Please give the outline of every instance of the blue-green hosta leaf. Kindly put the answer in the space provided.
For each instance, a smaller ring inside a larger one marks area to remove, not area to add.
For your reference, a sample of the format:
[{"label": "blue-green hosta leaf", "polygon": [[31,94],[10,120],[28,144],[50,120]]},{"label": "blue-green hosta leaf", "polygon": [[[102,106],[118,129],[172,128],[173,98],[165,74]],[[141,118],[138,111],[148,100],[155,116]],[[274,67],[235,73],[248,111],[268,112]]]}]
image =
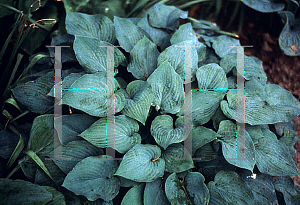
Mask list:
[{"label": "blue-green hosta leaf", "polygon": [[197,172],[189,172],[184,179],[184,183],[186,184],[186,189],[191,199],[195,205],[200,205],[205,204],[203,205],[208,205],[209,203],[210,196],[209,191],[205,183],[204,184],[205,179],[203,175],[201,173]]},{"label": "blue-green hosta leaf", "polygon": [[[139,125],[135,120],[125,116],[126,115],[120,115],[115,117],[114,132],[115,136],[114,137],[114,149],[123,154],[125,153],[135,145],[141,143],[141,136],[137,133],[139,129]],[[90,127],[79,135],[80,136],[92,144],[98,147],[102,148],[106,148],[108,139],[107,138],[107,118],[102,118],[97,121]]]},{"label": "blue-green hosta leaf", "polygon": [[[215,113],[220,103],[224,96],[224,93],[219,91],[203,91],[199,90],[201,91],[193,91],[192,96],[192,120],[194,125],[202,125],[208,122],[212,117]],[[184,114],[184,108],[182,105],[179,115],[183,116]]]},{"label": "blue-green hosta leaf", "polygon": [[[94,38],[87,37],[81,36],[75,36],[74,44],[73,46],[77,60],[87,73],[95,73],[101,71],[107,71],[107,60],[113,60],[111,59],[107,59],[107,46],[113,46],[113,44]],[[125,59],[125,57],[121,51],[117,48],[114,48],[114,66],[115,68],[119,66]]]},{"label": "blue-green hosta leaf", "polygon": [[15,98],[20,102],[32,112],[43,114],[44,113],[53,106],[53,98],[52,98],[48,96],[47,95],[53,86],[53,73],[52,76],[47,77],[45,76],[39,78],[33,81],[29,81],[23,84],[20,84],[11,90]]},{"label": "blue-green hosta leaf", "polygon": [[281,142],[286,145],[289,150],[290,150],[291,156],[293,156],[294,155],[296,151],[294,147],[294,144],[298,142],[299,138],[294,130],[286,130],[285,129],[284,134],[279,140]]},{"label": "blue-green hosta leaf", "polygon": [[[219,139],[222,145],[222,149],[223,155],[227,161],[229,163],[235,166],[253,171],[253,170],[255,163],[255,151],[253,142],[250,136],[246,130],[245,129],[244,136],[237,136],[237,131],[236,124],[235,124],[229,120],[225,120],[221,122],[217,133],[222,136]],[[238,130],[241,129],[238,125]],[[241,138],[243,139],[238,139]]]},{"label": "blue-green hosta leaf", "polygon": [[120,183],[118,179],[113,176],[118,167],[118,163],[111,158],[106,160],[104,156],[100,157],[92,156],[84,159],[78,163],[66,177],[62,186],[75,193],[78,195],[84,195],[89,201],[94,201],[100,198],[106,201],[112,200],[118,194],[120,187]]},{"label": "blue-green hosta leaf", "polygon": [[182,25],[181,25],[177,31],[173,34],[171,39],[170,40],[171,44],[177,44],[187,40],[191,40],[193,42],[193,46],[195,46],[198,54],[198,61],[202,61],[205,57],[206,51],[206,47],[203,43],[199,42],[197,37],[192,27],[192,25],[191,23],[187,23]]},{"label": "blue-green hosta leaf", "polygon": [[260,172],[274,176],[298,175],[300,175],[297,170],[296,166],[288,149],[285,144],[279,141],[278,140],[275,134],[268,129],[263,128],[259,126],[246,126],[246,130],[250,132],[249,133],[254,142],[256,159],[256,164]]},{"label": "blue-green hosta leaf", "polygon": [[269,205],[278,204],[278,203],[273,183],[273,178],[272,176],[261,173],[259,173],[255,174],[248,171],[243,171],[242,173],[242,177],[247,183],[250,186],[254,196],[255,204],[262,205]]},{"label": "blue-green hosta leaf", "polygon": [[181,186],[181,182],[177,176],[176,173],[171,173],[173,174],[169,175],[165,183],[165,192],[167,197],[169,201],[172,205],[191,205],[193,204],[186,192],[184,188]]},{"label": "blue-green hosta leaf", "polygon": [[263,0],[259,1],[253,0],[242,0],[243,3],[253,9],[264,13],[270,13],[283,10],[285,6],[286,5],[282,2],[276,2],[276,0]]},{"label": "blue-green hosta leaf", "polygon": [[119,179],[120,183],[120,186],[123,187],[132,187],[140,184],[140,183],[129,179],[123,178],[125,177],[117,176],[117,175],[115,176]]},{"label": "blue-green hosta leaf", "polygon": [[[228,117],[232,119],[236,120],[241,123],[247,123],[251,125],[266,124],[273,124],[279,122],[288,122],[300,114],[300,102],[288,91],[275,84],[267,84],[263,85],[256,81],[254,79],[245,82],[245,113],[237,113],[237,97],[236,91],[231,90],[226,93],[228,102],[223,100],[221,103],[221,108],[224,114]],[[238,100],[242,100],[239,96]]]},{"label": "blue-green hosta leaf", "polygon": [[254,205],[254,196],[248,184],[236,173],[232,171],[224,170],[222,170],[215,175],[214,181],[209,182],[207,186],[211,194],[210,201],[212,201],[215,203],[209,203],[215,205],[217,200],[218,201],[222,201],[226,202],[220,204],[237,204],[250,205]]},{"label": "blue-green hosta leaf", "polygon": [[48,205],[66,205],[65,198],[63,194],[55,189],[55,188],[48,186],[43,186],[44,189],[51,193],[53,197],[51,201],[46,204]]},{"label": "blue-green hosta leaf", "polygon": [[151,182],[158,178],[163,176],[165,167],[165,161],[160,158],[161,154],[161,151],[159,147],[155,145],[145,144],[137,144],[132,148],[125,154],[117,171],[117,172],[114,174],[134,181],[141,182]]},{"label": "blue-green hosta leaf", "polygon": [[[72,73],[65,77],[62,82],[62,95],[64,95],[66,91],[63,89],[68,89],[74,82],[85,74],[86,74],[85,72],[81,72],[79,73]],[[54,85],[51,90],[47,95],[52,96],[50,97],[54,97],[55,94]],[[57,97],[60,98],[60,97],[61,96]]]},{"label": "blue-green hosta leaf", "polygon": [[210,144],[210,143],[207,144],[201,147],[195,151],[194,158],[200,158],[199,160],[195,160],[195,162],[211,161],[212,160],[216,159],[218,156],[218,152],[216,152]]},{"label": "blue-green hosta leaf", "polygon": [[126,97],[126,104],[123,110],[122,111],[123,114],[136,120],[140,122],[141,122],[144,126],[147,119],[148,115],[153,99],[153,91],[150,84],[146,81],[138,80],[132,81],[134,82],[129,83],[126,89],[128,96],[124,96]]},{"label": "blue-green hosta leaf", "polygon": [[[171,116],[167,115],[159,115],[152,121],[150,131],[156,142],[156,143],[165,149],[170,145],[174,143],[178,143],[184,141],[187,137],[187,135],[184,135],[184,128],[183,126],[179,126],[174,129],[173,126],[173,119]],[[175,126],[178,122],[179,118],[176,119]]]},{"label": "blue-green hosta leaf", "polygon": [[148,20],[149,16],[147,13],[146,16],[141,19],[138,23],[137,25],[143,29],[151,38],[154,43],[158,46],[160,46],[163,51],[166,47],[170,46],[170,42],[171,34],[169,34],[166,30],[158,28],[153,27],[149,24]]},{"label": "blue-green hosta leaf", "polygon": [[220,122],[223,120],[225,120],[229,119],[229,118],[225,116],[220,107],[221,106],[219,106],[216,111],[214,115],[213,115],[211,119],[212,119],[214,128],[216,129],[214,130],[218,130]]},{"label": "blue-green hosta leaf", "polygon": [[133,205],[131,204],[138,205],[144,205],[143,200],[143,195],[144,191],[145,183],[141,183],[141,184],[135,186],[130,189],[126,194],[123,199],[121,203],[121,205]]},{"label": "blue-green hosta leaf", "polygon": [[141,28],[135,25],[132,21],[125,18],[121,18],[116,16],[114,18],[114,23],[116,31],[116,36],[119,43],[126,52],[130,52],[137,43],[140,40],[145,36],[147,36],[147,33]]},{"label": "blue-green hosta leaf", "polygon": [[279,45],[286,55],[292,56],[296,56],[300,55],[300,19],[295,20],[295,17],[293,13],[289,11],[279,11],[281,12],[277,12],[285,19],[285,25],[279,37]]},{"label": "blue-green hosta leaf", "polygon": [[149,22],[151,26],[158,28],[164,28],[172,30],[174,30],[178,27],[179,23],[179,18],[184,19],[188,18],[188,13],[187,11],[183,11],[179,9],[174,6],[168,6],[160,3],[156,3],[152,8],[150,8],[148,12],[149,16]]},{"label": "blue-green hosta leaf", "polygon": [[162,178],[157,178],[155,181],[146,183],[146,185],[144,191],[144,205],[170,205],[170,204],[167,198],[164,190],[164,186],[162,180]]},{"label": "blue-green hosta leaf", "polygon": [[159,56],[158,59],[158,63],[157,65],[158,67],[165,63],[167,60],[176,72],[182,79],[183,80],[185,79],[185,75],[186,53],[186,47],[189,47],[191,54],[190,52],[192,62],[191,69],[192,81],[194,81],[196,73],[196,71],[198,67],[198,57],[197,50],[192,41],[191,40],[187,40],[174,45],[170,46],[163,51]]},{"label": "blue-green hosta leaf", "polygon": [[[253,78],[254,78],[263,84],[266,84],[267,78],[265,73],[261,65],[257,62],[256,62],[254,58],[248,56],[244,56],[244,73],[241,73],[239,74],[244,75],[244,77],[246,80],[250,80]],[[236,72],[238,71],[237,66],[237,54],[235,53],[228,53],[222,58],[220,62],[220,66],[223,68],[226,74],[230,72],[233,68],[233,73],[236,77]]]},{"label": "blue-green hosta leaf", "polygon": [[150,76],[156,68],[157,64],[157,59],[159,55],[159,51],[157,50],[156,45],[152,42],[145,36],[140,41],[139,40],[130,53],[130,62],[128,66],[127,65],[127,70],[132,73],[135,78],[141,80],[147,80],[145,76],[145,75]]},{"label": "blue-green hosta leaf", "polygon": [[226,74],[223,69],[219,65],[215,63],[210,63],[212,64],[209,64],[202,66],[197,70],[196,75],[198,83],[198,88],[201,89],[210,89],[217,90],[221,89],[221,91],[226,91],[228,88],[228,84],[226,76]]},{"label": "blue-green hosta leaf", "polygon": [[276,181],[274,183],[275,189],[283,194],[285,203],[288,205],[296,205],[300,203],[300,197],[299,193],[295,190],[295,186],[293,181],[291,177],[289,176],[282,176],[280,177],[276,177]]},{"label": "blue-green hosta leaf", "polygon": [[236,49],[238,49],[234,46],[241,46],[239,40],[223,35],[222,35],[212,40],[212,46],[215,51],[215,52],[219,57],[223,58],[226,54],[231,53],[236,53]]},{"label": "blue-green hosta leaf", "polygon": [[[162,157],[165,161],[165,171],[168,172],[173,173],[173,172],[177,173],[181,172],[194,168],[194,164],[192,158],[189,153],[187,149],[180,143],[175,143],[177,144],[171,144],[171,145],[167,147],[167,149],[162,152]],[[185,159],[185,153],[183,152],[186,152],[188,157],[189,158]]]},{"label": "blue-green hosta leaf", "polygon": [[205,36],[207,35],[209,36],[214,34],[216,32],[210,31],[214,29],[215,30],[219,30],[219,28],[216,23],[208,21],[202,20],[198,20],[198,22],[192,22],[192,25],[195,30],[196,33],[201,34]]},{"label": "blue-green hosta leaf", "polygon": [[[56,165],[66,174],[68,174],[75,166],[75,165],[83,159],[87,157],[94,156],[98,156],[103,154],[103,150],[96,147],[90,143],[84,140],[80,140],[78,141],[73,141],[68,143],[60,148],[62,151],[62,158],[67,159],[65,160],[53,160]],[[55,151],[52,151],[48,156],[52,158],[54,157],[54,155]]]},{"label": "blue-green hosta leaf", "polygon": [[113,45],[116,39],[116,33],[113,22],[108,18],[102,14],[92,15],[82,13],[74,12],[67,12],[65,23],[66,23],[66,29],[69,34],[77,36],[85,37],[94,38],[98,40],[107,42]]},{"label": "blue-green hosta leaf", "polygon": [[203,126],[201,126],[194,128],[192,131],[192,155],[194,155],[197,149],[198,149],[208,143],[216,139],[222,137],[214,131],[210,129]]},{"label": "blue-green hosta leaf", "polygon": [[150,83],[153,90],[154,96],[153,102],[157,111],[160,110],[162,114],[170,113],[175,114],[180,111],[181,105],[184,99],[184,92],[183,81],[173,68],[169,63],[165,61],[165,62],[160,65],[152,74],[146,81]]},{"label": "blue-green hosta leaf", "polygon": [[18,179],[14,180],[4,178],[0,178],[0,195],[1,203],[4,204],[20,204],[29,205],[33,204],[35,205],[46,204],[52,200],[53,198],[52,194],[46,190],[46,189],[41,186],[32,183],[27,181],[21,180]]},{"label": "blue-green hosta leaf", "polygon": [[[93,116],[102,117],[106,117],[107,107],[107,95],[110,96],[114,93],[107,94],[107,77],[105,72],[99,72],[94,74],[87,74],[81,77],[72,84],[70,88],[73,89],[66,92],[62,100],[63,104],[66,104],[70,106],[83,111]],[[123,94],[119,92],[116,92],[115,97],[115,111],[116,113],[121,111],[125,105],[125,98]]]},{"label": "blue-green hosta leaf", "polygon": [[289,121],[291,122],[283,122],[275,123],[275,128],[276,132],[279,136],[283,136],[285,131],[291,130],[295,131],[295,125],[293,121]]}]

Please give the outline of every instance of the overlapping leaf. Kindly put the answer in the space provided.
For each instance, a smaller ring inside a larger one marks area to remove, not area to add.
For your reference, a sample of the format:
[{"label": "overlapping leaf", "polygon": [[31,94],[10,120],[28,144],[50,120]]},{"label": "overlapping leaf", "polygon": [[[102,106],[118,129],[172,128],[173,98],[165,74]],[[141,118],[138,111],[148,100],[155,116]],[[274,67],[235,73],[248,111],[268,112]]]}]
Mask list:
[{"label": "overlapping leaf", "polygon": [[165,62],[160,65],[151,75],[146,81],[150,83],[153,90],[154,96],[153,102],[157,111],[160,110],[162,114],[170,113],[174,114],[178,113],[180,109],[184,99],[184,93],[183,82],[179,75],[175,72],[173,68],[169,63],[165,61]]},{"label": "overlapping leaf", "polygon": [[100,198],[106,201],[112,200],[118,193],[120,186],[120,182],[117,178],[113,176],[118,167],[118,163],[114,160],[103,157],[92,156],[84,159],[78,163],[66,177],[62,186],[79,195],[83,195],[89,200],[94,201]]},{"label": "overlapping leaf", "polygon": [[203,205],[201,204],[207,205],[209,204],[210,196],[209,191],[205,183],[204,184],[205,179],[203,175],[201,173],[197,172],[189,172],[184,179],[184,184],[186,185],[186,189],[191,199],[195,205]]},{"label": "overlapping leaf", "polygon": [[[114,132],[114,145],[114,149],[121,153],[125,153],[135,145],[141,143],[141,136],[137,133],[139,129],[139,125],[135,120],[125,116],[126,115],[119,115],[115,117]],[[94,145],[101,148],[105,148],[108,146],[112,146],[107,142],[113,139],[108,139],[107,126],[107,118],[102,118],[97,121],[90,127],[79,135],[80,136]]]},{"label": "overlapping leaf", "polygon": [[114,63],[114,67],[118,67],[125,59],[125,57],[121,51],[117,48],[114,48],[113,46],[114,45],[107,42],[94,38],[82,36],[75,36],[75,38],[73,48],[75,52],[76,57],[81,66],[83,67],[86,72],[91,73],[95,73],[101,71],[107,71],[107,61],[113,59],[108,59],[107,52],[108,46],[112,46],[114,51],[113,61]]},{"label": "overlapping leaf", "polygon": [[162,180],[162,178],[157,178],[155,181],[146,183],[146,185],[144,191],[144,205],[168,205],[170,204],[167,198],[164,190],[164,186]]},{"label": "overlapping leaf", "polygon": [[284,9],[285,5],[283,2],[278,2],[275,0],[265,0],[261,1],[251,0],[242,0],[243,3],[253,9],[264,13],[270,13],[282,10]]},{"label": "overlapping leaf", "polygon": [[150,83],[141,80],[137,80],[128,84],[128,85],[126,89],[128,95],[129,96],[125,95],[126,99],[126,103],[124,108],[122,111],[123,114],[136,120],[140,122],[141,122],[144,126],[147,119],[148,115],[153,99],[153,91],[151,87]]},{"label": "overlapping leaf", "polygon": [[121,205],[128,205],[132,204],[139,205],[144,205],[143,200],[143,195],[144,191],[145,183],[141,183],[141,184],[135,186],[130,189],[126,194],[123,199],[121,203]]},{"label": "overlapping leaf", "polygon": [[223,35],[222,35],[212,40],[212,46],[215,51],[215,52],[219,57],[223,58],[226,54],[231,53],[236,53],[236,49],[238,49],[234,47],[239,46],[241,46],[239,40],[237,40],[233,38]]},{"label": "overlapping leaf", "polygon": [[177,119],[175,123],[175,129],[173,126],[173,120],[171,116],[167,115],[159,115],[152,121],[150,131],[156,142],[159,145],[165,149],[170,145],[174,143],[178,143],[184,141],[187,137],[188,136],[184,134],[184,127],[182,126],[176,126],[180,118],[177,118]]},{"label": "overlapping leaf", "polygon": [[218,134],[214,131],[210,129],[203,126],[201,126],[194,128],[192,131],[192,155],[194,155],[197,149],[214,140],[221,137],[222,136]]},{"label": "overlapping leaf", "polygon": [[159,157],[161,157],[161,151],[159,147],[155,145],[145,144],[137,144],[132,148],[125,154],[117,171],[115,174],[116,175],[139,182],[151,182],[158,178],[163,176],[165,167],[165,161]]},{"label": "overlapping leaf", "polygon": [[282,176],[280,177],[276,177],[276,181],[274,183],[275,189],[283,194],[285,203],[291,205],[296,205],[300,203],[300,197],[299,193],[295,190],[295,186],[293,181],[291,177],[289,176]]}]

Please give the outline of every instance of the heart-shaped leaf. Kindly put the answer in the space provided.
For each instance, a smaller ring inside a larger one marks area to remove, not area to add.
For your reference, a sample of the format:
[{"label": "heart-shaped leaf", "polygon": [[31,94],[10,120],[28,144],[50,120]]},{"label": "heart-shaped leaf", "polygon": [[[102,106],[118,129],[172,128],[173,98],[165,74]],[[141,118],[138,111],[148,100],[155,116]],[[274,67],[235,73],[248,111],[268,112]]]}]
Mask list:
[{"label": "heart-shaped leaf", "polygon": [[158,28],[164,28],[172,30],[174,30],[178,27],[179,23],[179,18],[183,19],[187,18],[188,14],[188,12],[180,10],[174,6],[168,6],[161,3],[158,3],[154,5],[154,6],[150,8],[148,12],[149,16],[149,22],[151,26]]},{"label": "heart-shaped leaf", "polygon": [[[162,152],[162,157],[165,161],[165,171],[168,172],[173,173],[173,172],[177,173],[181,172],[194,168],[194,164],[192,158],[188,152],[188,151],[182,144],[178,143],[174,144],[171,144],[171,145],[167,147],[167,149]],[[184,151],[185,152],[186,152],[188,156],[188,157],[186,160],[185,155]]]},{"label": "heart-shaped leaf", "polygon": [[170,145],[174,143],[178,143],[184,141],[187,137],[187,135],[184,135],[184,127],[182,126],[178,126],[178,121],[179,123],[180,118],[177,118],[175,125],[176,128],[174,130],[173,124],[173,120],[171,116],[167,115],[159,115],[152,121],[150,131],[156,142],[156,143],[165,149]]},{"label": "heart-shaped leaf", "polygon": [[274,176],[298,175],[300,175],[297,170],[296,166],[288,149],[285,144],[279,141],[278,140],[275,134],[268,129],[264,128],[260,126],[246,126],[246,130],[250,132],[249,133],[254,142],[256,159],[256,164],[260,172]]},{"label": "heart-shaped leaf", "polygon": [[253,9],[264,13],[270,13],[282,10],[284,9],[285,5],[283,2],[278,2],[275,0],[265,0],[261,1],[249,0],[242,0],[243,3]]},{"label": "heart-shaped leaf", "polygon": [[144,81],[138,80],[136,80],[130,83],[129,83],[126,89],[128,96],[126,96],[126,104],[123,110],[122,111],[123,114],[134,119],[135,119],[145,125],[151,105],[151,104],[153,100],[153,92],[150,83]]},{"label": "heart-shaped leaf", "polygon": [[[217,133],[223,137],[219,139],[222,145],[222,149],[223,155],[227,161],[229,163],[238,167],[246,169],[253,171],[255,163],[255,151],[253,141],[245,129],[244,134],[245,135],[240,136],[239,134],[237,137],[237,125],[232,122],[229,120],[223,120],[225,121],[221,121],[218,132]],[[239,125],[238,126],[238,130],[241,129]]]},{"label": "heart-shaped leaf", "polygon": [[237,97],[236,91],[232,90],[228,91],[226,95],[228,102],[223,100],[221,103],[221,108],[224,114],[228,117],[232,119],[236,120],[241,123],[247,123],[251,125],[266,124],[273,124],[279,122],[288,122],[300,114],[300,102],[288,91],[275,84],[267,84],[263,85],[253,79],[245,82],[245,113],[237,113],[237,100],[241,100],[241,96]]},{"label": "heart-shaped leaf", "polygon": [[83,67],[86,72],[91,73],[95,73],[101,71],[107,71],[107,61],[109,60],[114,62],[114,66],[115,68],[119,66],[125,59],[124,55],[119,49],[114,47],[114,54],[113,59],[108,59],[107,54],[107,48],[108,46],[112,46],[114,45],[107,42],[99,40],[99,39],[82,36],[75,36],[75,38],[73,48],[75,52],[76,57],[81,66]]},{"label": "heart-shaped leaf", "polygon": [[164,190],[164,186],[162,180],[162,178],[157,178],[155,181],[146,183],[146,185],[144,191],[144,205],[170,205],[170,204],[167,198]]},{"label": "heart-shaped leaf", "polygon": [[205,179],[203,175],[201,173],[197,172],[189,172],[184,179],[184,184],[186,185],[186,189],[191,199],[195,205],[203,205],[201,204],[207,205],[209,204],[210,196],[209,191],[205,183],[204,184]]},{"label": "heart-shaped leaf", "polygon": [[254,197],[250,187],[249,186],[238,174],[232,171],[225,170],[227,171],[222,170],[216,174],[214,181],[209,182],[207,186],[210,192],[211,196],[210,200],[210,204],[236,204],[253,205],[254,203]]},{"label": "heart-shaped leaf", "polygon": [[[107,93],[107,77],[105,72],[99,72],[94,74],[87,74],[81,77],[72,84],[69,91],[65,93],[65,94],[62,100],[63,104],[66,104],[70,106],[83,111],[93,116],[104,117],[107,115],[107,95],[110,96],[114,93]],[[125,104],[125,98],[122,93],[116,92],[115,97],[115,113],[120,112],[123,108]]]},{"label": "heart-shaped leaf", "polygon": [[128,205],[132,204],[139,205],[144,205],[143,200],[143,195],[144,191],[145,183],[141,183],[141,184],[135,186],[130,189],[123,198],[121,205]]},{"label": "heart-shaped leaf", "polygon": [[140,41],[139,40],[130,53],[130,62],[128,66],[127,65],[127,70],[132,73],[135,78],[138,79],[143,80],[147,80],[145,76],[150,76],[156,68],[157,64],[157,59],[159,55],[159,53],[157,49],[155,44],[150,41],[145,35]]},{"label": "heart-shaped leaf", "polygon": [[179,75],[175,72],[173,68],[169,63],[165,61],[165,62],[160,65],[151,75],[147,80],[151,85],[154,95],[153,102],[157,111],[160,110],[162,114],[170,113],[174,114],[178,113],[184,100],[184,91],[183,82]]},{"label": "heart-shaped leaf", "polygon": [[110,159],[106,159],[105,157],[101,157],[92,156],[84,159],[78,163],[66,177],[62,186],[79,195],[84,195],[89,201],[94,201],[100,198],[106,201],[112,200],[118,194],[120,186],[120,182],[117,178],[113,176],[118,167],[118,163],[114,160]]},{"label": "heart-shaped leaf", "polygon": [[93,38],[110,43],[110,44],[114,44],[114,43],[116,39],[116,33],[113,22],[108,18],[102,14],[92,15],[82,13],[74,12],[65,12],[67,13],[65,22],[66,24],[66,29],[68,33],[77,36]]},{"label": "heart-shaped leaf", "polygon": [[215,52],[219,57],[223,58],[226,54],[231,53],[236,53],[236,49],[238,49],[234,47],[239,46],[241,46],[239,40],[237,40],[233,38],[223,35],[222,35],[212,40],[212,46],[215,51]]},{"label": "heart-shaped leaf", "polygon": [[117,171],[115,174],[116,175],[139,182],[151,182],[158,178],[163,176],[165,167],[165,161],[160,158],[161,154],[161,151],[159,147],[155,145],[145,144],[137,144],[132,148],[125,154]]},{"label": "heart-shaped leaf", "polygon": [[[137,43],[140,40],[145,36],[147,36],[149,38],[150,38],[146,32],[141,28],[137,26],[131,21],[127,19],[115,16],[114,19],[114,23],[116,32],[116,36],[119,43],[123,48],[126,52],[130,52]],[[127,34],[131,33],[130,34],[130,35]]]}]

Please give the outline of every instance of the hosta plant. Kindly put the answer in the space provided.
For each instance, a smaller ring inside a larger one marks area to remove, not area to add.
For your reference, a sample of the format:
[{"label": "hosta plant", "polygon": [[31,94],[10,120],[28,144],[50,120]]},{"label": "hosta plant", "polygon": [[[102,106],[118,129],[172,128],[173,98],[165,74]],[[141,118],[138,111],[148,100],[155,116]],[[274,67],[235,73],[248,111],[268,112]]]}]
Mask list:
[{"label": "hosta plant", "polygon": [[[260,60],[252,56],[244,56],[244,73],[237,66],[237,48],[240,44],[239,40],[225,35],[216,35],[208,28],[215,27],[214,23],[203,21],[179,24],[179,19],[187,19],[188,13],[175,7],[156,3],[142,18],[123,18],[115,16],[112,20],[101,14],[92,15],[75,12],[67,12],[65,23],[68,34],[63,36],[54,36],[52,45],[63,45],[68,42],[72,44],[72,49],[62,48],[63,75],[62,84],[62,105],[73,110],[70,114],[65,113],[62,117],[61,148],[54,139],[54,114],[44,114],[35,118],[31,130],[25,156],[19,160],[19,165],[26,176],[32,183],[20,180],[0,179],[0,198],[8,204],[22,204],[22,199],[37,204],[77,204],[89,202],[89,204],[156,205],[168,204],[177,205],[264,204],[300,204],[300,196],[289,175],[299,175],[291,156],[295,153],[293,146],[297,139],[294,126],[291,120],[300,114],[300,104],[289,91],[268,82]],[[54,70],[47,70],[24,79],[12,90],[14,97],[32,112],[42,113],[51,108],[54,95],[53,78]],[[237,93],[237,76],[244,76],[244,92],[242,96]],[[107,117],[110,104],[113,95],[114,119],[111,126]],[[238,108],[242,99],[245,99],[242,114]],[[115,156],[107,155],[106,151],[112,148]],[[113,127],[114,135],[110,136],[107,129]],[[109,78],[113,78],[113,84],[109,84]],[[113,47],[113,53],[108,52]]]}]

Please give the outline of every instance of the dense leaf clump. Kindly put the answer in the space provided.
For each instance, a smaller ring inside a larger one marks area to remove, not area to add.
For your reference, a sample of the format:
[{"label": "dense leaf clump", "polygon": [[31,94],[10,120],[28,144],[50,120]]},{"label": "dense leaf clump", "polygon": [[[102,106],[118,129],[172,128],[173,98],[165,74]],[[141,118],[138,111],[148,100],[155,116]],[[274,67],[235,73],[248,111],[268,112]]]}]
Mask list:
[{"label": "dense leaf clump", "polygon": [[[62,116],[62,132],[61,147],[54,140],[54,114],[43,114],[49,108],[48,101],[55,96],[49,79],[53,71],[34,80],[24,82],[12,90],[17,100],[34,112],[42,114],[34,120],[25,157],[19,160],[19,165],[24,173],[33,183],[16,180],[0,179],[0,199],[6,198],[7,203],[18,204],[21,196],[38,204],[47,204],[50,200],[54,204],[79,204],[83,198],[93,204],[173,205],[230,204],[278,204],[277,196],[281,191],[287,204],[299,204],[299,197],[289,175],[299,175],[291,156],[295,153],[293,146],[296,137],[291,120],[300,114],[300,104],[291,93],[277,85],[268,83],[260,59],[244,55],[245,63],[244,73],[237,68],[237,48],[240,44],[239,40],[225,35],[215,36],[212,31],[204,30],[210,22],[201,21],[197,22],[197,36],[194,29],[194,24],[186,23],[179,26],[179,19],[187,19],[188,13],[175,7],[157,3],[142,18],[109,18],[101,14],[93,15],[67,11],[65,24],[68,38],[74,38],[72,46],[75,56],[71,61],[78,62],[77,67],[64,75],[62,81],[63,90],[61,103],[76,109],[76,114]],[[109,106],[113,106],[114,114],[114,136],[109,135],[107,118]],[[27,99],[34,91],[38,100],[44,102],[44,107],[37,109],[31,106]],[[237,82],[238,77],[245,79],[245,87],[240,87]],[[104,155],[108,149],[113,149],[115,156]],[[288,13],[283,13],[287,18],[287,28],[289,24]],[[60,193],[51,187],[61,187]],[[275,133],[270,130],[270,126],[275,126]],[[243,89],[243,95],[239,95],[238,89]],[[58,159],[56,154],[61,149],[61,155]],[[20,187],[25,188],[25,192],[20,193]],[[240,113],[241,101],[244,112]],[[252,1],[243,1],[250,6]],[[114,84],[109,84],[110,79],[114,79]],[[280,3],[273,11],[281,8]],[[62,53],[71,51],[62,49]],[[275,183],[272,176],[277,176]]]}]

